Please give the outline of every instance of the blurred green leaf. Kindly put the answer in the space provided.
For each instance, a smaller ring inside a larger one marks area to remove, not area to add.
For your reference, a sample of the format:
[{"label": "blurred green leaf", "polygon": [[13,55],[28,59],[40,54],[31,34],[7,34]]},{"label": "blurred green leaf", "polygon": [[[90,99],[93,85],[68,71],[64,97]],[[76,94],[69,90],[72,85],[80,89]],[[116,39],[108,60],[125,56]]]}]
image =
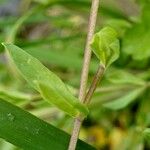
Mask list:
[{"label": "blurred green leaf", "polygon": [[45,5],[46,4],[47,4],[52,0],[34,0],[34,1]]},{"label": "blurred green leaf", "polygon": [[139,3],[144,4],[148,4],[150,1],[150,0],[137,0]]},{"label": "blurred green leaf", "polygon": [[1,150],[20,150],[20,149],[9,143],[1,139],[0,140],[0,146]]},{"label": "blurred green leaf", "polygon": [[[82,58],[80,56],[76,56],[76,55],[72,53],[74,52],[70,53],[67,53],[63,51],[63,56],[59,54],[62,53],[62,50],[61,52],[55,51],[49,50],[49,48],[42,51],[41,50],[42,47],[37,46],[39,47],[29,48],[31,47],[26,47],[24,48],[26,52],[27,52],[33,56],[37,58],[41,61],[45,63],[46,63],[58,66],[61,68],[70,69],[77,71],[80,71],[82,67]],[[97,61],[93,60],[91,62],[90,72],[93,73],[95,73],[97,66]],[[71,58],[74,57],[74,59]]]},{"label": "blurred green leaf", "polygon": [[[62,99],[62,103],[61,104],[68,106],[68,109],[62,110],[64,111],[70,115],[74,117],[76,117],[80,115],[87,116],[88,112],[88,111],[87,107],[80,103],[78,99],[73,96],[66,86],[61,80],[61,79],[54,74],[54,73],[49,70],[43,65],[35,58],[30,55],[18,47],[12,44],[4,44],[5,47],[8,51],[15,64],[22,75],[31,86],[33,87],[45,97],[45,96],[44,88],[40,87],[39,88],[39,83],[41,83],[48,86],[50,88],[46,89],[48,88],[45,89],[46,91],[49,90],[51,95],[52,96],[48,95],[49,99],[46,99],[50,102],[57,106],[57,107],[63,109],[57,101],[57,97],[58,99],[58,100]],[[56,101],[58,103],[53,103]],[[70,111],[68,110],[72,110],[72,112]]]},{"label": "blurred green leaf", "polygon": [[148,140],[150,139],[150,128],[146,128],[145,130],[144,128],[143,134],[145,139]]},{"label": "blurred green leaf", "polygon": [[149,126],[150,122],[150,106],[149,108],[150,104],[149,98],[148,98],[144,96],[140,103],[139,102],[139,107],[136,117],[136,122],[138,125],[139,126],[145,127]]},{"label": "blurred green leaf", "polygon": [[125,134],[121,141],[121,143],[119,144],[117,149],[114,150],[120,150],[120,146],[121,148],[121,150],[144,150],[143,136],[142,135],[141,128],[139,128],[135,126],[134,127],[128,128],[128,129]]},{"label": "blurred green leaf", "polygon": [[122,48],[123,52],[127,54],[128,55],[133,56],[131,57],[135,60],[142,60],[150,58],[150,25],[150,12],[149,5],[150,7],[150,2],[148,3],[146,3],[144,8],[143,8],[141,20],[140,22],[135,24],[128,30],[127,31],[123,39]]},{"label": "blurred green leaf", "polygon": [[117,34],[115,30],[113,28],[109,27],[106,27],[104,28],[99,32],[95,34],[93,39],[91,45],[93,51],[100,61],[100,63],[106,67],[107,67],[116,60],[119,56],[119,51],[120,47],[119,44],[119,40],[117,38]]},{"label": "blurred green leaf", "polygon": [[25,101],[23,100],[28,101],[29,101],[33,98],[32,97],[30,94],[26,94],[16,91],[12,90],[8,90],[0,88],[0,98],[5,99],[9,100],[7,101],[14,103],[12,102],[16,102]]},{"label": "blurred green leaf", "polygon": [[128,105],[134,100],[143,92],[144,88],[142,87],[140,88],[138,88],[128,92],[128,93],[125,94],[127,95],[121,95],[121,97],[117,99],[114,99],[113,101],[103,104],[103,106],[111,109],[116,110],[121,109],[127,106]]},{"label": "blurred green leaf", "polygon": [[106,22],[106,26],[107,25],[115,29],[117,32],[120,38],[121,37],[125,34],[125,33],[127,29],[132,27],[131,23],[125,20],[121,19],[110,19]]},{"label": "blurred green leaf", "polygon": [[107,80],[111,82],[111,83],[118,84],[127,84],[138,85],[142,85],[146,84],[144,80],[140,79],[137,75],[132,74],[124,70],[110,69],[106,75]]}]

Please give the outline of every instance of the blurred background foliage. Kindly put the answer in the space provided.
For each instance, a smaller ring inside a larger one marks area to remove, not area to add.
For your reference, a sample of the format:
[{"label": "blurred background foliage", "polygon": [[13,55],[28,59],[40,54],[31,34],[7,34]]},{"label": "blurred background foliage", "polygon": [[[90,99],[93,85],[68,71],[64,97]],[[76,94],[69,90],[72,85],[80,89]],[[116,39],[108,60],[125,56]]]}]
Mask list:
[{"label": "blurred background foliage", "polygon": [[[106,73],[102,82],[97,89],[93,97],[91,105],[89,104],[90,114],[83,124],[81,131],[80,138],[93,145],[98,149],[105,150],[146,150],[150,149],[150,145],[149,141],[144,139],[142,135],[144,129],[150,127],[150,67],[150,0],[106,0],[101,2],[98,17],[96,31],[99,31],[103,26],[108,25],[114,27],[118,32],[121,44],[121,48],[120,57]],[[61,78],[69,87],[72,92],[77,95],[79,87],[85,41],[87,33],[87,26],[90,8],[90,0],[4,0],[0,0],[0,42],[10,42],[17,45],[41,61]],[[19,76],[11,64],[9,59],[5,54],[4,48],[0,45],[0,97],[28,111],[44,120],[69,133],[71,132],[73,120],[68,116],[52,106],[43,101],[39,95]],[[98,63],[96,57],[92,56],[90,70],[89,85],[97,68]],[[0,150],[10,150],[19,149],[1,140],[0,145]]]}]

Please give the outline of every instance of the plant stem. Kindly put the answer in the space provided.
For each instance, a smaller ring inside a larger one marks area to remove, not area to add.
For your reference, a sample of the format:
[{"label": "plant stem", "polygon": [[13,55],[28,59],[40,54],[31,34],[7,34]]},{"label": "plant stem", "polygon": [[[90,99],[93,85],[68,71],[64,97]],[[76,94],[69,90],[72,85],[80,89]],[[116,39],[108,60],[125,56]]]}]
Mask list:
[{"label": "plant stem", "polygon": [[90,14],[89,23],[88,32],[85,48],[84,55],[83,68],[82,66],[81,80],[80,84],[79,97],[80,101],[83,102],[85,97],[86,90],[88,78],[89,69],[91,57],[91,53],[90,44],[91,40],[92,40],[95,29],[97,17],[98,10],[99,4],[99,0],[92,0],[91,12]]},{"label": "plant stem", "polygon": [[[88,32],[86,43],[84,54],[84,60],[82,69],[81,78],[79,94],[79,98],[81,102],[85,102],[84,101],[87,85],[88,77],[90,62],[91,58],[91,54],[90,43],[92,39],[95,29],[96,24],[97,16],[99,5],[99,0],[92,0],[92,4],[91,9],[89,21]],[[74,126],[72,134],[69,145],[68,150],[75,150],[79,134],[82,123],[83,120],[80,118],[76,118],[74,124]]]},{"label": "plant stem", "polygon": [[104,74],[105,70],[105,66],[104,66],[100,64],[96,73],[94,77],[91,85],[88,91],[84,100],[84,103],[88,105],[89,104],[93,94],[98,84],[101,80]]}]

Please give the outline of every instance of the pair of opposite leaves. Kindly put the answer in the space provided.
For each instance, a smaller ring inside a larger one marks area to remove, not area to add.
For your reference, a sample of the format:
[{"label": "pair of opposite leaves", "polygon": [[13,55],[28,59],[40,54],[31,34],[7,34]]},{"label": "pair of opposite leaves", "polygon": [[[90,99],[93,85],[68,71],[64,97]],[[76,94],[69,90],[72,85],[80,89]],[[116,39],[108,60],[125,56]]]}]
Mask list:
[{"label": "pair of opposite leaves", "polygon": [[[41,65],[40,61],[35,58],[24,51],[18,47],[12,44],[9,44],[3,43],[4,47],[5,47],[17,68],[26,81],[35,89],[40,93],[43,98],[71,116],[74,117],[83,116],[81,117],[86,117],[88,113],[88,109],[85,105],[80,103],[78,99],[74,96],[72,94],[67,87],[58,76],[57,76],[42,64]],[[100,61],[100,64],[107,68],[108,66],[118,58],[119,54],[119,41],[117,38],[117,34],[113,28],[109,27],[105,27],[99,32],[95,34],[91,44],[92,49]]]}]

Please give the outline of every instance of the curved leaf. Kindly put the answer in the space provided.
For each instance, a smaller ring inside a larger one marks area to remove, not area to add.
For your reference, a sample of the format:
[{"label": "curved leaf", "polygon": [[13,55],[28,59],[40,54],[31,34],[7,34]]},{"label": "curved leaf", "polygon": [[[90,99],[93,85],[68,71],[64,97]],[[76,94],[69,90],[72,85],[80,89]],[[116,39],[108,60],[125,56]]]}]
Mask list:
[{"label": "curved leaf", "polygon": [[120,50],[119,40],[117,38],[117,34],[115,30],[113,28],[109,27],[106,27],[104,28],[99,32],[95,34],[93,39],[91,45],[93,51],[100,61],[100,63],[104,65],[106,67],[107,67],[116,60],[119,56],[119,48]]},{"label": "curved leaf", "polygon": [[[18,47],[12,44],[3,44],[8,51],[15,64],[22,75],[27,82],[40,93],[45,93],[44,90],[46,90],[42,87],[39,87],[39,83],[43,83],[43,84],[48,86],[51,93],[49,93],[49,97],[47,100],[51,103],[52,103],[56,106],[70,115],[74,117],[78,117],[80,113],[83,117],[87,116],[88,112],[88,110],[86,106],[80,103],[78,99],[73,96],[61,79],[52,72],[50,70],[40,63],[40,61],[35,58],[24,51]],[[62,102],[64,107],[64,105],[66,105],[66,109],[65,110],[62,106]],[[61,102],[61,103],[58,102],[62,101]],[[81,107],[76,107],[79,106]]]}]

